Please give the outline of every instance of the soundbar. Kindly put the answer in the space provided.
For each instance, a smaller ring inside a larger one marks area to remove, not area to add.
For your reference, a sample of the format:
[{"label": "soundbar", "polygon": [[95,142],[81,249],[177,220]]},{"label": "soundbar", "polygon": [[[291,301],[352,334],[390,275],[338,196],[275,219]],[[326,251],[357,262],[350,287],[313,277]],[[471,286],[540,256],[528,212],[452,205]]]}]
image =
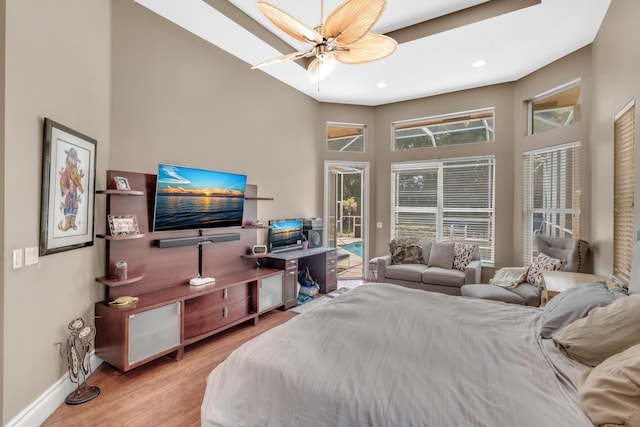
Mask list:
[{"label": "soundbar", "polygon": [[230,233],[228,234],[220,234],[191,237],[187,237],[164,239],[159,239],[155,241],[155,245],[159,248],[168,248],[184,246],[189,246],[202,244],[223,242],[236,240],[240,240],[240,233]]}]

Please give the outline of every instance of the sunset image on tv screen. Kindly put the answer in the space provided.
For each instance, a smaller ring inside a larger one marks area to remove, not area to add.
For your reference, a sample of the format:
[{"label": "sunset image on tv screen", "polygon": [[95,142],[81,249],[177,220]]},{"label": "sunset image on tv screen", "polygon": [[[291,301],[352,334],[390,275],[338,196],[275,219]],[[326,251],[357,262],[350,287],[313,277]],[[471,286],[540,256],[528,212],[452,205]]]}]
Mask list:
[{"label": "sunset image on tv screen", "polygon": [[154,216],[154,231],[163,231],[238,226],[242,225],[242,221],[246,186],[246,175],[161,164],[158,168],[156,191],[156,200]]}]

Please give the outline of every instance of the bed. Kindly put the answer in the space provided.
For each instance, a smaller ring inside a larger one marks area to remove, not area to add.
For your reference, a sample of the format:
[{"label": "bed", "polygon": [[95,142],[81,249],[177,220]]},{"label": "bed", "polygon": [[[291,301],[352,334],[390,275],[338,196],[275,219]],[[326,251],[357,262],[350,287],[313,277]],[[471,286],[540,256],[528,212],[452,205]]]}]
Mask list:
[{"label": "bed", "polygon": [[244,344],[210,373],[202,406],[202,426],[368,426],[373,425],[418,426],[593,426],[582,408],[575,384],[590,367],[571,358],[550,339],[540,339],[542,309],[428,292],[381,283],[360,286],[326,304],[300,315]]}]

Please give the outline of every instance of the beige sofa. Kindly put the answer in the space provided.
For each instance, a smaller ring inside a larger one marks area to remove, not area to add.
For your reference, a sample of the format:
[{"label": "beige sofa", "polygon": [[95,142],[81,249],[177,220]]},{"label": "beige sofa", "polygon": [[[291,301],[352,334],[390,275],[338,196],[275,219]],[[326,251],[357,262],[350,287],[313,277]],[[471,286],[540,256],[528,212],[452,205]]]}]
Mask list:
[{"label": "beige sofa", "polygon": [[456,295],[460,295],[462,285],[473,283],[480,283],[481,275],[481,265],[478,246],[452,242],[422,242],[415,239],[405,239],[393,239],[389,244],[391,253],[377,258],[377,281],[396,284],[411,288]]}]

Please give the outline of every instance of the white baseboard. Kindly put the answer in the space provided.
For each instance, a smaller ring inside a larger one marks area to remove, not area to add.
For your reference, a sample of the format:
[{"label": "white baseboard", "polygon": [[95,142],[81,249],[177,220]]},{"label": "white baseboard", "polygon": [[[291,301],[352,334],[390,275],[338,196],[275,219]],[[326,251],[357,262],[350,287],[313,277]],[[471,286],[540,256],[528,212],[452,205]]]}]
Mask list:
[{"label": "white baseboard", "polygon": [[[68,374],[65,374],[48,389],[37,399],[19,413],[18,415],[8,422],[5,427],[26,427],[40,425],[52,414],[53,414],[60,405],[64,403],[67,396],[74,391],[77,385],[71,382]],[[91,357],[91,366],[94,371],[104,362],[98,357],[94,353]]]}]

